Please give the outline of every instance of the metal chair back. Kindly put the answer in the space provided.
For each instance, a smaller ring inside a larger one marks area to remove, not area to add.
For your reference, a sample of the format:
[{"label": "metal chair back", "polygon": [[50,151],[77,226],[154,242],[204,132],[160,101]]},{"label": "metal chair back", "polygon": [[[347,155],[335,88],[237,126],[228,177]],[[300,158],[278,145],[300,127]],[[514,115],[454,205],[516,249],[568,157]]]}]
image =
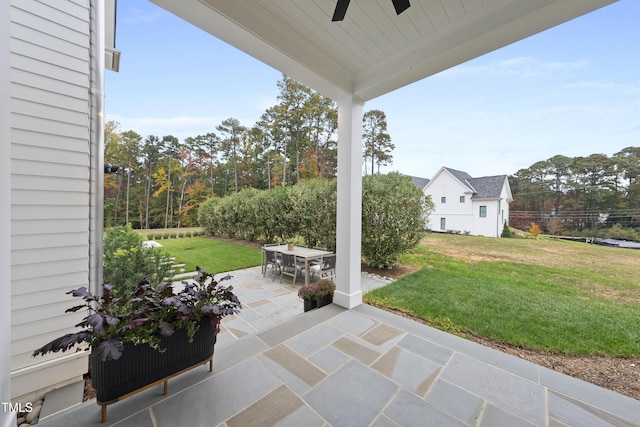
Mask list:
[{"label": "metal chair back", "polygon": [[296,255],[290,254],[282,253],[282,266],[285,268],[291,268],[296,269],[297,267],[295,256]]}]

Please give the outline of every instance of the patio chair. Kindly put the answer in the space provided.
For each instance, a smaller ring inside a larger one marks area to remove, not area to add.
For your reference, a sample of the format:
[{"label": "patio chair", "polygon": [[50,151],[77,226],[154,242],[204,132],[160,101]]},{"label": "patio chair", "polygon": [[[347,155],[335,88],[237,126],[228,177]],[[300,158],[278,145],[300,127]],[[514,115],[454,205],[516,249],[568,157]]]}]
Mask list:
[{"label": "patio chair", "polygon": [[295,286],[295,281],[297,276],[300,272],[304,270],[304,264],[297,261],[295,255],[291,254],[282,253],[281,270],[280,282],[282,282],[282,276],[287,275],[293,277],[293,283]]},{"label": "patio chair", "polygon": [[263,267],[263,277],[266,277],[266,272],[270,266],[273,270],[273,276],[272,281],[275,280],[276,272],[279,268],[281,271],[281,263],[277,256],[277,252],[270,250],[263,250],[264,258],[265,259]]},{"label": "patio chair", "polygon": [[270,243],[268,244],[264,244],[262,248],[263,248],[262,253],[262,272],[264,277],[266,270],[267,266],[266,259],[266,252],[264,248],[270,247],[277,246],[280,244],[278,243]]},{"label": "patio chair", "polygon": [[323,256],[319,264],[312,265],[309,267],[310,273],[316,275],[321,279],[326,278],[330,278],[335,277],[336,273],[335,271],[336,259],[336,254],[332,254]]}]

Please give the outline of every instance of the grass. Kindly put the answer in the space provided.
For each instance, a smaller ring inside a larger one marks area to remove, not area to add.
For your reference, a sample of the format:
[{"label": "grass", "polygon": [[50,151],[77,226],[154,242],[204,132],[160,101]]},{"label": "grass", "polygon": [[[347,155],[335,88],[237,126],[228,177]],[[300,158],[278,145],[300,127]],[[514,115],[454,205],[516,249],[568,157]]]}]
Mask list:
[{"label": "grass", "polygon": [[163,251],[171,256],[176,257],[176,262],[185,264],[185,271],[195,271],[197,265],[211,273],[215,274],[260,265],[261,261],[261,249],[229,243],[213,239],[197,237],[195,238],[188,238],[165,240],[161,241]]},{"label": "grass", "polygon": [[421,269],[385,287],[368,293],[365,297],[366,302],[402,310],[422,318],[437,327],[455,332],[468,333],[513,345],[545,351],[575,355],[640,356],[640,286],[637,280],[640,251],[592,246],[579,243],[539,239],[492,239],[468,236],[434,235],[429,236],[419,248],[406,257],[405,264]]}]

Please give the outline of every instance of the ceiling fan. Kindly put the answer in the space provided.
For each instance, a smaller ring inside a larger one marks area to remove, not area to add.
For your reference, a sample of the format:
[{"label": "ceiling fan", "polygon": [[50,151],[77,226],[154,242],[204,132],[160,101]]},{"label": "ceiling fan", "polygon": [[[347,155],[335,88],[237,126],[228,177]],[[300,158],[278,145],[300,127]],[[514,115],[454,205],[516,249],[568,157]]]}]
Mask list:
[{"label": "ceiling fan", "polygon": [[[342,21],[345,17],[348,6],[349,6],[350,0],[338,0],[336,6],[332,20],[333,21]],[[397,14],[400,14],[410,7],[410,3],[409,0],[392,0],[395,9]]]}]

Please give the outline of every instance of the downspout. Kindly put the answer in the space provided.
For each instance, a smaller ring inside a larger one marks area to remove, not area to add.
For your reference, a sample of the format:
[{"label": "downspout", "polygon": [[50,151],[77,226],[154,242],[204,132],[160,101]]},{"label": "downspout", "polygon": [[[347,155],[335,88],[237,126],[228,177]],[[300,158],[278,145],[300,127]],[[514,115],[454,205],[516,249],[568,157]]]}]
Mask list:
[{"label": "downspout", "polygon": [[104,81],[105,59],[105,0],[90,0],[90,136],[89,140],[90,154],[90,161],[89,252],[89,289],[96,294],[101,294],[103,275],[103,238],[104,216]]},{"label": "downspout", "polygon": [[500,225],[502,221],[501,208],[501,199],[498,199],[498,210],[497,214],[496,233],[496,237],[501,237],[501,232]]}]

